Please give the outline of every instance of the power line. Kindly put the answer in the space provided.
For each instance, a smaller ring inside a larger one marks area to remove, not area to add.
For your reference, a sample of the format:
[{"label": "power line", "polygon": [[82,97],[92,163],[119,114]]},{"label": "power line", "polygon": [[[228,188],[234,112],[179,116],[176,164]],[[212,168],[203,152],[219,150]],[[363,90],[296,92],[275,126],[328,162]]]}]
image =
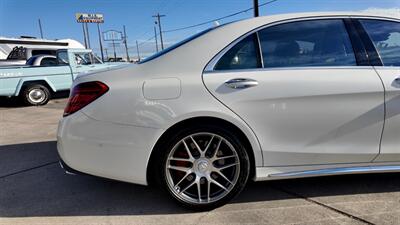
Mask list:
[{"label": "power line", "polygon": [[[184,27],[173,29],[162,31],[165,33],[178,31],[192,28],[208,24],[216,21],[221,20],[238,15],[249,11],[254,9],[254,7],[250,7],[252,8],[245,9],[228,15],[211,20],[206,21],[201,23],[196,24]],[[259,7],[265,6],[265,5],[273,3],[279,0],[272,0],[270,1],[269,1],[259,5]]]},{"label": "power line", "polygon": [[[221,20],[238,15],[249,11],[254,9],[254,7],[251,7],[228,15],[211,20],[210,20],[200,23],[184,27],[173,29],[162,31],[162,33],[167,33],[172,32],[189,29],[192,28],[208,24],[216,21]],[[260,7],[276,2],[280,0],[270,0],[270,1],[260,4],[259,3],[259,7]],[[141,42],[137,45],[140,46],[144,44],[145,44],[156,37],[153,36]],[[149,32],[145,32],[144,34],[151,33]],[[157,34],[160,35],[160,33]]]}]

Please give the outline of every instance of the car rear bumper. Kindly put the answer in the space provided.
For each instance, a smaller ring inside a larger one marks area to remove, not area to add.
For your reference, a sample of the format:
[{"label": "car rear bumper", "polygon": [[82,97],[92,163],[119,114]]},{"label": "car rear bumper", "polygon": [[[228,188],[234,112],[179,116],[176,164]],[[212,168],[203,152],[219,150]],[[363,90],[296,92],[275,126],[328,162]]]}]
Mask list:
[{"label": "car rear bumper", "polygon": [[152,149],[163,130],[159,129],[133,126],[95,120],[89,117],[80,111],[62,119],[59,123],[57,135],[57,147],[61,160],[62,165],[65,170],[74,174],[81,173],[134,183],[146,185],[147,183],[146,177],[147,165]]}]

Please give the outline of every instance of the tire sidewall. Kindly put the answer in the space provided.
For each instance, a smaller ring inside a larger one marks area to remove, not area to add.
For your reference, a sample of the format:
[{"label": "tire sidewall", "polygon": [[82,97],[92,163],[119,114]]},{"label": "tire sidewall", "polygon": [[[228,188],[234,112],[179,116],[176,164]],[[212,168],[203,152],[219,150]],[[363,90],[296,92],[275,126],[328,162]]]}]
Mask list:
[{"label": "tire sidewall", "polygon": [[[239,140],[238,136],[228,130],[217,126],[209,125],[200,125],[195,128],[189,128],[182,130],[168,140],[165,144],[164,152],[160,152],[159,162],[156,164],[159,165],[157,174],[159,178],[160,176],[159,183],[163,189],[169,193],[172,198],[185,206],[185,207],[196,210],[209,210],[220,206],[225,204],[238,195],[243,189],[246,186],[250,172],[250,162],[247,151],[243,145]],[[207,204],[195,204],[184,201],[175,196],[168,186],[166,174],[166,165],[169,153],[170,153],[175,145],[186,136],[196,133],[201,133],[199,132],[204,132],[213,133],[218,135],[224,138],[233,145],[239,157],[240,165],[240,170],[238,179],[235,185],[231,191],[225,196],[221,199],[215,202]]]}]

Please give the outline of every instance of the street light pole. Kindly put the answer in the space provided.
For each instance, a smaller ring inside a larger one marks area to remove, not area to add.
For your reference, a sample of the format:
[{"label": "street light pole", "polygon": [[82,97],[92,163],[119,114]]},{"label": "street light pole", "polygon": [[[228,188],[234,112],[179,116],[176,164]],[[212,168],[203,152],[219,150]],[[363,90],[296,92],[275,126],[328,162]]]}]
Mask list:
[{"label": "street light pole", "polygon": [[103,49],[105,50],[107,61],[109,60],[108,53],[108,49],[107,48]]},{"label": "street light pole", "polygon": [[89,50],[91,48],[90,43],[90,39],[88,27],[87,23],[85,23],[86,35],[87,39],[87,43]]},{"label": "street light pole", "polygon": [[116,55],[115,42],[114,38],[112,41],[112,42],[114,54],[114,57],[115,63],[117,58]]},{"label": "street light pole", "polygon": [[124,37],[125,48],[126,50],[127,61],[130,62],[130,59],[128,51],[127,41],[127,37],[126,32],[125,25],[123,25]]},{"label": "street light pole", "polygon": [[139,49],[138,41],[136,39],[136,44],[137,52],[138,62],[142,61],[141,60],[140,56]]},{"label": "street light pole", "polygon": [[87,43],[86,32],[84,23],[82,23],[82,27],[83,31],[84,39],[85,48],[87,49],[88,48]]},{"label": "street light pole", "polygon": [[164,48],[164,46],[162,34],[161,23],[160,19],[161,17],[165,17],[165,15],[160,15],[158,12],[157,15],[152,16],[156,18],[157,18],[157,22],[155,23],[158,23],[160,36],[161,46],[161,50],[165,49]]},{"label": "street light pole", "polygon": [[157,38],[158,40],[157,35],[156,28],[154,25],[154,33],[156,48],[156,52],[158,52],[159,51],[158,46],[158,42]]},{"label": "street light pole", "polygon": [[43,33],[41,21],[42,20],[38,19],[39,27],[40,31],[41,39],[43,39]]},{"label": "street light pole", "polygon": [[101,53],[102,60],[104,63],[104,58],[103,47],[101,37],[101,33],[99,23],[97,23],[98,34],[99,40],[99,45]]},{"label": "street light pole", "polygon": [[254,11],[254,17],[258,17],[259,15],[259,7],[258,0],[253,0],[253,3],[254,7],[253,5]]}]

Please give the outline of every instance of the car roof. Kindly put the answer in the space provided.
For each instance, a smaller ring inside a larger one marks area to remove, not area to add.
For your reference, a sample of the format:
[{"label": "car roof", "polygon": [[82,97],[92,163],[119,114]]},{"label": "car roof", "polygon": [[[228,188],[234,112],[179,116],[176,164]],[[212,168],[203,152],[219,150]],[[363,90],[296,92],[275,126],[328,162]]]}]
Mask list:
[{"label": "car roof", "polygon": [[300,19],[324,17],[343,17],[364,18],[391,19],[396,20],[400,20],[400,11],[397,17],[395,14],[386,14],[383,12],[376,11],[376,12],[370,11],[372,12],[366,11],[333,11],[329,12],[307,12],[295,13],[279,14],[263,16],[236,21],[229,24],[237,25],[242,24],[266,24],[274,22],[289,20],[296,19]]},{"label": "car roof", "polygon": [[342,17],[375,17],[391,19],[400,19],[400,11],[398,15],[398,16],[387,14],[383,12],[377,12],[379,11],[374,12],[362,11],[333,11],[329,12],[308,12],[294,13],[278,14],[258,17],[254,18],[250,18],[249,20],[282,20],[299,18],[310,17],[337,17],[335,16]]}]

